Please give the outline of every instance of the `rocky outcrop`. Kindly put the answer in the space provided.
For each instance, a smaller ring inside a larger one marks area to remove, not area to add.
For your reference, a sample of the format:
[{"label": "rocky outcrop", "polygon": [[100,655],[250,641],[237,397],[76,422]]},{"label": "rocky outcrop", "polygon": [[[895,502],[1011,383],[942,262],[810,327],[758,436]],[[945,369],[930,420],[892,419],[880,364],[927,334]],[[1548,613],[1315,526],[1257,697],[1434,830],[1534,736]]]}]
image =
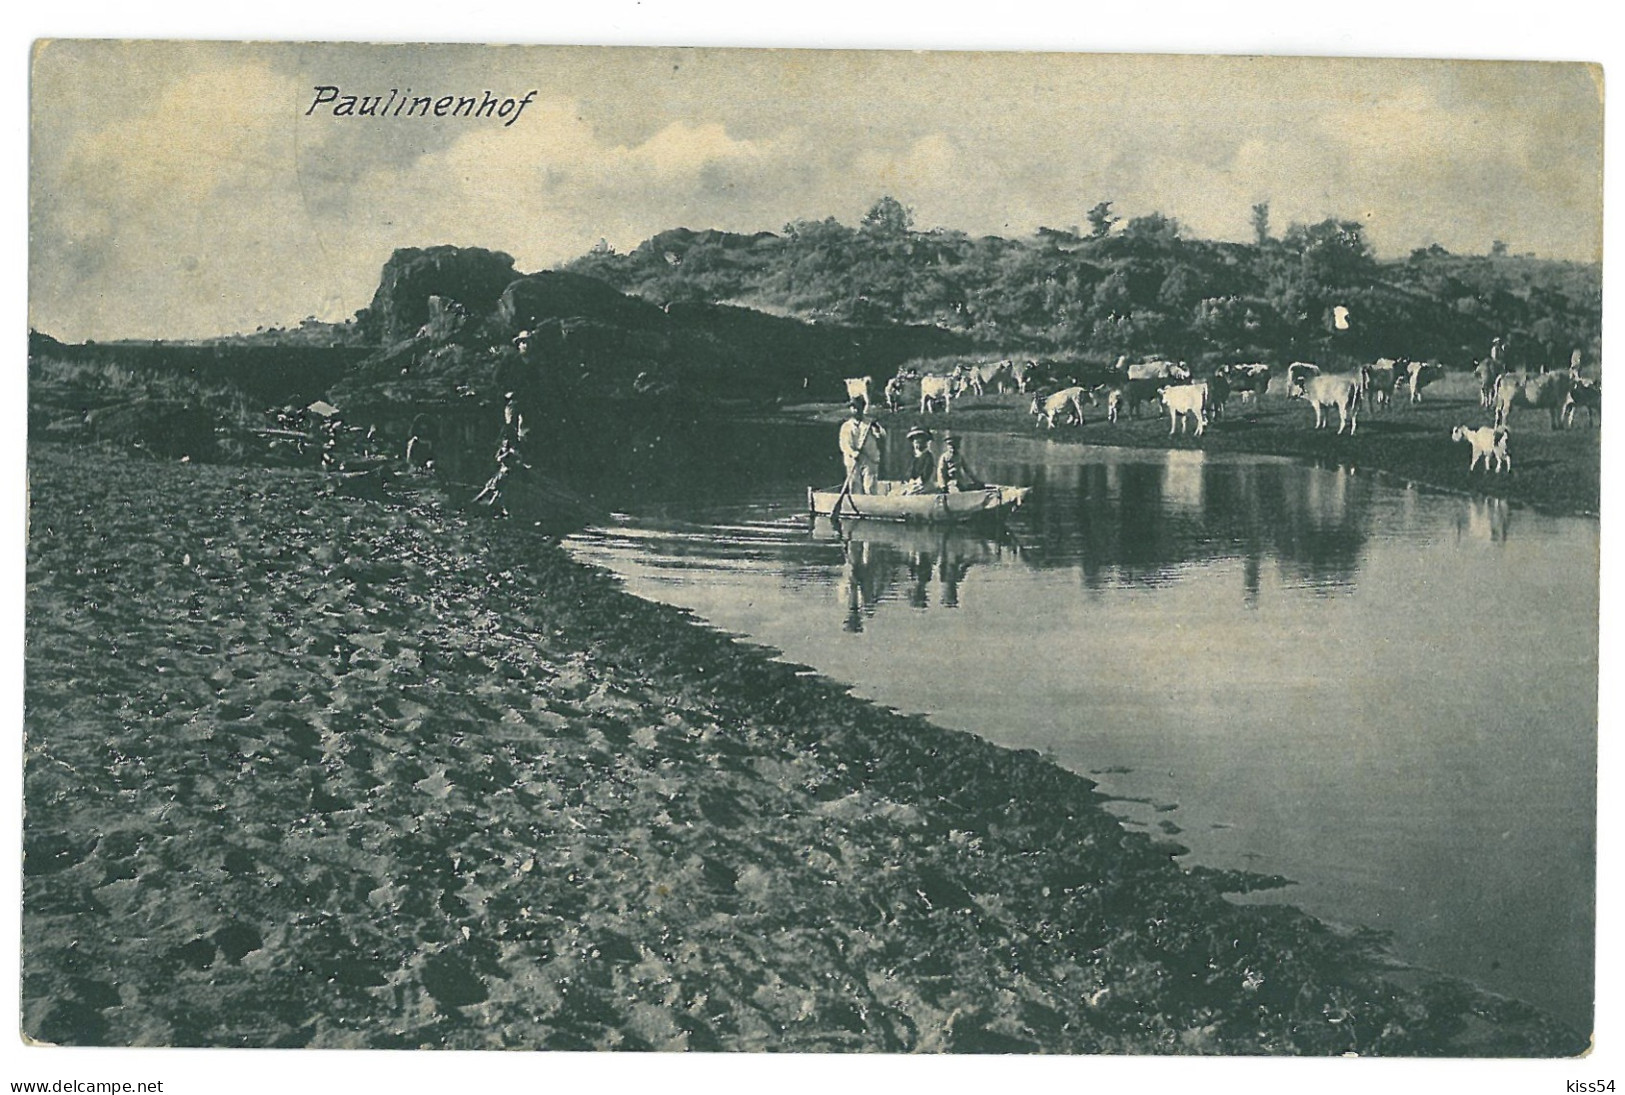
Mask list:
[{"label": "rocky outcrop", "polygon": [[606,283],[595,278],[557,271],[543,271],[515,280],[503,290],[497,309],[498,321],[504,329],[514,332],[534,328],[550,320],[594,322],[624,328],[656,330],[665,326],[665,313],[657,306],[641,299],[625,295]]},{"label": "rocky outcrop", "polygon": [[501,252],[443,245],[425,249],[411,248],[396,249],[384,266],[371,305],[360,314],[363,329],[372,340],[388,344],[415,336],[431,319],[430,297],[441,296],[457,302],[472,316],[481,317],[491,314],[507,286],[518,277],[512,256]]}]

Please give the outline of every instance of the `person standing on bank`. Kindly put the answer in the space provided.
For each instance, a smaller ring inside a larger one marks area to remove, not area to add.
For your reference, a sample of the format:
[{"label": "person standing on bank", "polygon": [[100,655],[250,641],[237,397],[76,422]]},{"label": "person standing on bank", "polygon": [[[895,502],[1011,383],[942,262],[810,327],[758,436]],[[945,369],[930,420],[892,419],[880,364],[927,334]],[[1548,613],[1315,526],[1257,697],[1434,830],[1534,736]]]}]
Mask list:
[{"label": "person standing on bank", "polygon": [[850,416],[841,426],[838,437],[839,445],[846,466],[847,484],[852,494],[872,494],[879,470],[881,455],[881,442],[884,437],[884,429],[875,421],[867,417],[865,400],[855,397],[850,403]]}]

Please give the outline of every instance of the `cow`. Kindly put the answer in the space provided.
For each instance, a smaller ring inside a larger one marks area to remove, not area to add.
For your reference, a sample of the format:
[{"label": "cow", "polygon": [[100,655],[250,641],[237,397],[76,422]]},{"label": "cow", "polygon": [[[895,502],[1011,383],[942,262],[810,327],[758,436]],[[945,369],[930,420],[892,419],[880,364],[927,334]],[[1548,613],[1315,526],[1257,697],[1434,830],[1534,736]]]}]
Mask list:
[{"label": "cow", "polygon": [[1025,394],[1028,390],[1031,382],[1036,379],[1041,370],[1039,363],[1034,360],[1018,361],[1012,359],[1009,363],[1010,369],[1010,375],[1016,384],[1018,392]]},{"label": "cow", "polygon": [[1575,377],[1567,400],[1563,409],[1562,420],[1566,426],[1572,426],[1576,407],[1585,407],[1588,411],[1588,423],[1595,425],[1595,419],[1600,413],[1600,382],[1579,377]]},{"label": "cow", "polygon": [[844,378],[848,401],[856,399],[862,399],[866,410],[871,402],[872,376]]},{"label": "cow", "polygon": [[1485,426],[1476,428],[1460,425],[1452,429],[1452,441],[1459,442],[1465,440],[1471,444],[1469,471],[1473,470],[1482,458],[1486,472],[1490,471],[1490,461],[1494,459],[1496,472],[1510,468],[1510,459],[1507,453],[1508,430],[1503,426]]},{"label": "cow", "polygon": [[1575,377],[1569,372],[1542,373],[1531,376],[1520,373],[1507,372],[1497,380],[1493,406],[1496,426],[1506,426],[1511,409],[1516,406],[1548,409],[1553,430],[1561,428],[1563,412],[1573,389]]},{"label": "cow", "polygon": [[1044,422],[1047,427],[1054,428],[1056,416],[1070,407],[1077,426],[1085,425],[1082,403],[1086,399],[1095,402],[1093,395],[1080,386],[1071,386],[1047,395],[1037,395],[1032,401],[1030,412]]},{"label": "cow", "polygon": [[1159,397],[1170,418],[1170,436],[1183,431],[1185,418],[1188,414],[1195,422],[1194,436],[1200,437],[1204,432],[1209,410],[1209,386],[1207,382],[1172,385],[1163,388]]},{"label": "cow", "polygon": [[1494,404],[1494,395],[1497,382],[1506,371],[1504,361],[1497,357],[1493,356],[1484,359],[1475,365],[1473,372],[1479,383],[1480,405],[1489,410]]},{"label": "cow", "polygon": [[[1170,361],[1159,360],[1128,365],[1126,374],[1128,379],[1163,379],[1173,381],[1188,381],[1191,376],[1190,369],[1183,364]],[[1118,369],[1122,369],[1123,359],[1119,358]]]},{"label": "cow", "polygon": [[1121,409],[1126,408],[1131,416],[1137,419],[1141,405],[1157,401],[1161,391],[1170,385],[1170,381],[1163,379],[1143,379],[1129,380],[1125,379],[1103,385],[1100,390],[1105,391],[1107,402],[1107,420],[1112,423],[1117,422]]},{"label": "cow", "polygon": [[1014,363],[1007,359],[994,363],[986,363],[965,368],[963,375],[965,384],[979,396],[984,395],[988,386],[997,384],[999,391],[1003,392],[1005,380],[1014,380],[1012,370]]},{"label": "cow", "polygon": [[1318,375],[1321,371],[1318,365],[1305,362],[1293,362],[1287,368],[1287,398],[1295,398],[1301,395],[1305,383],[1310,377]]},{"label": "cow", "polygon": [[1208,397],[1209,413],[1211,417],[1217,418],[1223,415],[1224,408],[1229,399],[1231,392],[1231,388],[1227,375],[1221,371],[1216,371],[1207,381],[1209,390]]},{"label": "cow", "polygon": [[1244,398],[1255,397],[1260,401],[1267,392],[1271,376],[1270,366],[1262,363],[1226,364],[1215,370],[1215,375],[1223,377],[1229,386],[1230,390]]},{"label": "cow", "polygon": [[1421,403],[1421,389],[1441,377],[1444,372],[1444,366],[1435,362],[1425,362],[1409,361],[1404,379],[1408,387],[1410,404]]},{"label": "cow", "polygon": [[1366,367],[1363,371],[1364,378],[1362,396],[1368,408],[1383,407],[1390,405],[1401,375],[1401,369],[1408,369],[1408,361],[1380,358],[1373,365]]},{"label": "cow", "polygon": [[1340,416],[1339,435],[1346,427],[1351,437],[1356,432],[1362,382],[1360,374],[1317,374],[1305,376],[1294,395],[1309,402],[1315,413],[1315,429],[1323,428],[1327,422],[1326,408],[1337,407]]},{"label": "cow", "polygon": [[920,414],[931,413],[933,404],[940,401],[945,413],[951,412],[951,401],[958,392],[958,386],[951,375],[927,374],[919,377],[920,391]]}]

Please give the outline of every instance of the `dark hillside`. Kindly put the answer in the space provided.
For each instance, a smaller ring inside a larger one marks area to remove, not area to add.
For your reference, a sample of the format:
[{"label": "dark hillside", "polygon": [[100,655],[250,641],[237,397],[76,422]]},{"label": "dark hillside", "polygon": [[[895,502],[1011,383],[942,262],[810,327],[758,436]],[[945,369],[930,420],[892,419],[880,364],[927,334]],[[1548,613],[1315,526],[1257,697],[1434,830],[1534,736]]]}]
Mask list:
[{"label": "dark hillside", "polygon": [[[1600,266],[1516,256],[1460,256],[1434,246],[1399,261],[1377,261],[1358,222],[1333,218],[1248,245],[1188,238],[1176,220],[1156,214],[1117,224],[1105,211],[1091,234],[1047,227],[1024,239],[976,238],[949,229],[915,230],[908,209],[883,198],[855,229],[832,219],[793,222],[779,235],[671,230],[622,255],[599,249],[565,266],[657,303],[727,302],[813,320],[857,324],[927,324],[963,334],[992,353],[1164,356],[1200,361],[1308,359],[1335,364],[1381,356],[1436,360],[1466,368],[1499,336],[1517,364],[1565,366],[1576,348],[1590,366],[1600,355]],[[1337,326],[1341,307],[1348,326]]]}]

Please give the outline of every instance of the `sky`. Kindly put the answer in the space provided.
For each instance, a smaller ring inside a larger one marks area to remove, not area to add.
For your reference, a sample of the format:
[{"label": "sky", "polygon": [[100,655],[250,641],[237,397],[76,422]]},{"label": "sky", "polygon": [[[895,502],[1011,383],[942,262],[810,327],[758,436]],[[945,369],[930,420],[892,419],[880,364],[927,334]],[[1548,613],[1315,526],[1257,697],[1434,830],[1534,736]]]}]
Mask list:
[{"label": "sky", "polygon": [[[1586,64],[1009,52],[930,52],[52,40],[32,55],[29,325],[64,340],[205,337],[316,318],[342,320],[367,303],[394,248],[462,244],[507,251],[524,272],[556,266],[604,240],[621,251],[668,227],[779,231],[793,219],[834,217],[850,225],[887,193],[912,208],[917,226],[1012,236],[1085,223],[1088,208],[1106,199],[1123,218],[1161,211],[1201,238],[1249,240],[1251,206],[1267,201],[1275,230],[1332,216],[1362,221],[1379,256],[1397,257],[1434,242],[1459,253],[1486,253],[1495,240],[1546,257],[1594,261],[1601,257],[1602,70]],[[534,98],[508,118],[334,115],[342,97],[405,95]],[[318,87],[338,88],[333,103],[315,105]]]}]

